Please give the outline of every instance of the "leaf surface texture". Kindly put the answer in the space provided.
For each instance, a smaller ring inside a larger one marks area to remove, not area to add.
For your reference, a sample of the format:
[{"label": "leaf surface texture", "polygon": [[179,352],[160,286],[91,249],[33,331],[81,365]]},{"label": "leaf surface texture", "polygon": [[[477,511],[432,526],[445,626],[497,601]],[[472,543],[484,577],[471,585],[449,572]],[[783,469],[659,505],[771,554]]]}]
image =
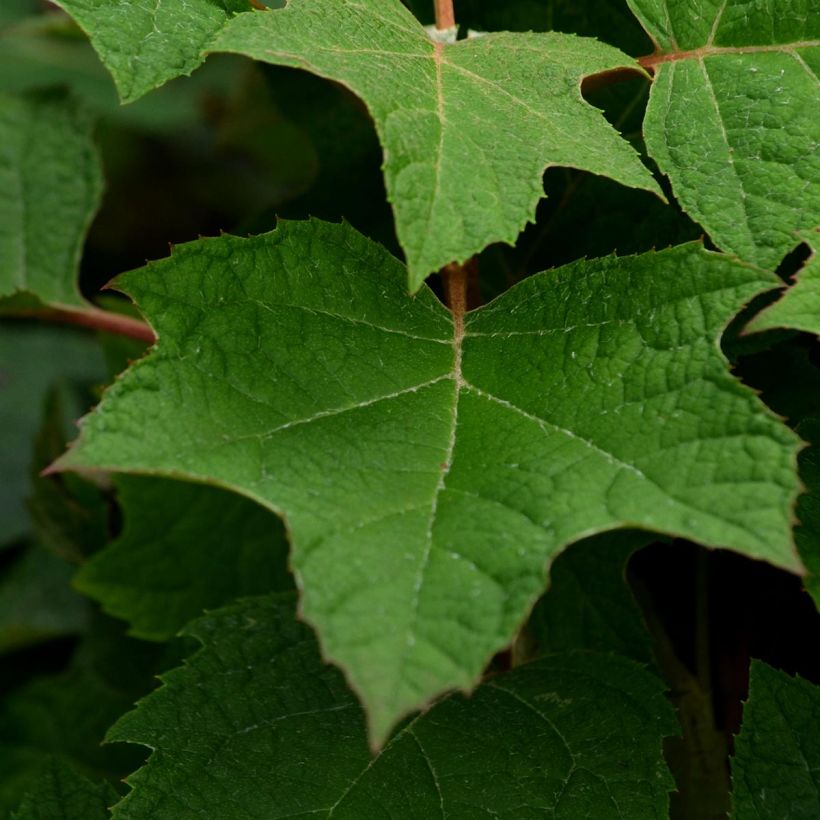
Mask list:
[{"label": "leaf surface texture", "polygon": [[84,304],[79,292],[76,277],[85,232],[99,204],[102,188],[100,163],[91,136],[92,121],[88,115],[63,96],[51,92],[19,96],[0,93],[0,305],[7,298],[78,307]]},{"label": "leaf surface texture", "polygon": [[790,534],[790,507],[796,493],[795,436],[771,416],[755,396],[731,377],[715,344],[722,327],[744,302],[772,284],[773,277],[690,245],[658,254],[583,262],[531,278],[457,324],[428,289],[408,299],[401,264],[344,224],[283,223],[272,233],[252,239],[226,237],[179,246],[171,258],[120,278],[161,337],[156,350],[115,383],[60,466],[187,476],[232,488],[287,516],[304,615],[318,627],[326,653],[343,664],[371,711],[375,733],[381,738],[397,717],[451,686],[470,687],[493,652],[506,644],[544,584],[546,565],[566,544],[595,532],[626,526],[669,532],[798,569]]},{"label": "leaf surface texture", "polygon": [[820,688],[799,677],[792,677],[759,661],[752,661],[749,699],[744,708],[742,729],[736,740],[736,749],[732,764],[733,788],[733,817],[737,820],[779,820],[783,818],[808,818],[820,815],[820,737],[816,730],[820,717]]},{"label": "leaf surface texture", "polygon": [[806,0],[697,0],[629,0],[629,4],[656,44],[655,75],[644,126],[647,149],[669,179],[680,203],[707,231],[718,247],[772,270],[798,242],[795,231],[815,228],[820,222],[820,120],[816,115],[820,99],[817,71],[820,60],[820,12]]},{"label": "leaf surface texture", "polygon": [[205,645],[184,667],[165,674],[163,686],[117,723],[108,738],[143,743],[155,750],[146,766],[129,779],[134,791],[113,811],[116,820],[184,820],[205,815],[251,820],[297,817],[335,818],[399,817],[403,820],[489,816],[501,818],[558,817],[666,818],[671,779],[661,756],[661,738],[677,728],[661,682],[632,661],[599,653],[556,654],[499,676],[480,687],[470,698],[453,695],[404,725],[375,759],[370,759],[363,712],[338,671],[322,662],[311,630],[294,620],[292,597],[273,596],[242,601],[198,620],[187,630]]}]

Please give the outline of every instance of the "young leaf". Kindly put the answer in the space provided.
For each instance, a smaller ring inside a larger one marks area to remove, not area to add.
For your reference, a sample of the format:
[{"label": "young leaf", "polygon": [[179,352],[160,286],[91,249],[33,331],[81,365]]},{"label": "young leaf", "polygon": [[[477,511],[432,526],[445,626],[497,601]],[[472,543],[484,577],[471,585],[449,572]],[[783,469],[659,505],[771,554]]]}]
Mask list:
[{"label": "young leaf", "polygon": [[707,230],[717,246],[764,267],[773,269],[796,243],[795,230],[814,228],[820,221],[820,154],[816,150],[820,129],[816,112],[819,99],[816,75],[820,27],[820,16],[808,11],[804,0],[750,3],[745,0],[710,0],[693,5],[690,0],[628,0],[630,6],[656,44],[656,53],[642,62],[656,71],[644,126],[647,149],[670,180],[682,207]]},{"label": "young leaf", "polygon": [[543,195],[542,174],[551,165],[567,165],[610,177],[626,185],[658,192],[657,185],[634,151],[579,94],[582,77],[635,64],[623,53],[598,41],[560,34],[493,34],[448,45],[433,41],[399,0],[363,0],[355,3],[336,0],[291,0],[283,11],[241,14],[230,21],[215,40],[212,49],[244,54],[269,63],[298,67],[343,83],[364,100],[374,119],[384,151],[387,192],[395,212],[397,234],[407,257],[411,289],[415,291],[428,274],[455,260],[462,262],[494,241],[513,243]]},{"label": "young leaf", "polygon": [[780,820],[784,818],[808,818],[820,816],[820,734],[816,731],[820,717],[820,688],[799,677],[792,677],[759,661],[752,661],[749,699],[744,709],[742,729],[736,740],[736,749],[732,764],[733,783],[733,817],[737,820]]},{"label": "young leaf", "polygon": [[125,530],[120,538],[81,567],[75,579],[75,586],[101,603],[106,612],[129,621],[132,635],[151,640],[166,640],[176,635],[181,627],[203,612],[241,596],[292,588],[292,583],[286,566],[287,543],[281,523],[269,511],[240,496],[212,487],[160,479],[125,477],[118,478],[119,500],[125,516]]},{"label": "young leaf", "polygon": [[507,643],[544,584],[544,567],[566,544],[595,532],[629,526],[676,534],[799,570],[790,532],[791,506],[797,492],[795,435],[768,413],[754,394],[731,377],[716,344],[722,328],[742,304],[777,278],[693,245],[636,257],[582,262],[528,279],[491,304],[454,322],[428,289],[408,299],[403,268],[388,253],[347,226],[315,222],[281,224],[277,231],[248,240],[227,236],[178,247],[171,258],[121,278],[162,339],[154,351],[116,382],[58,467],[182,475],[232,488],[287,516],[304,615],[318,626],[325,651],[344,666],[369,709],[374,734],[381,739],[397,718],[450,686],[471,687],[491,655]]},{"label": "young leaf", "polygon": [[198,620],[187,630],[204,644],[185,666],[164,675],[164,685],[113,726],[108,739],[143,743],[154,750],[146,766],[128,779],[134,790],[114,811],[116,820],[182,820],[201,816],[272,819],[305,816],[358,820],[371,817],[431,818],[436,817],[627,817],[631,820],[666,817],[671,779],[661,757],[661,737],[676,730],[673,714],[662,694],[662,684],[639,665],[626,659],[591,653],[553,655],[492,679],[468,698],[452,696],[405,725],[375,760],[369,758],[364,716],[338,671],[322,663],[312,633],[293,618],[293,601],[288,595],[246,600]]},{"label": "young leaf", "polygon": [[91,119],[62,95],[46,93],[17,96],[0,93],[0,305],[4,297],[75,307],[84,305],[76,279],[84,235],[99,203],[102,189],[100,162],[91,138]]},{"label": "young leaf", "polygon": [[811,249],[811,256],[797,277],[797,281],[785,293],[782,298],[753,319],[747,329],[748,333],[776,328],[790,328],[820,335],[820,265],[815,248],[818,232],[805,232],[803,237]]},{"label": "young leaf", "polygon": [[93,782],[58,760],[52,759],[43,772],[39,783],[24,799],[17,811],[12,814],[12,820],[106,820],[110,817],[108,809],[117,800],[117,793],[107,782]]}]

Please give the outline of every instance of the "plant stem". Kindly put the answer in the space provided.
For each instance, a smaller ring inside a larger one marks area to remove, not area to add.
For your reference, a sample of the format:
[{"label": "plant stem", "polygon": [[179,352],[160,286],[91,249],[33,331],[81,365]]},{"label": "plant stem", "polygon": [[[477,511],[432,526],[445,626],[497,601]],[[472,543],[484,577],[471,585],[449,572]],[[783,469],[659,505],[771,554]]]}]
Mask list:
[{"label": "plant stem", "polygon": [[456,23],[453,5],[453,0],[435,0],[435,11],[436,27],[440,30],[450,29],[455,27]]},{"label": "plant stem", "polygon": [[74,325],[131,338],[151,344],[156,343],[156,336],[154,332],[146,323],[134,318],[94,308],[75,310],[59,308],[45,308],[40,310],[23,311],[13,315],[23,318],[29,318],[58,323]]},{"label": "plant stem", "polygon": [[445,298],[448,306],[453,314],[455,323],[463,322],[463,317],[467,309],[467,296],[468,274],[467,267],[453,263],[446,266],[442,272],[444,280]]}]

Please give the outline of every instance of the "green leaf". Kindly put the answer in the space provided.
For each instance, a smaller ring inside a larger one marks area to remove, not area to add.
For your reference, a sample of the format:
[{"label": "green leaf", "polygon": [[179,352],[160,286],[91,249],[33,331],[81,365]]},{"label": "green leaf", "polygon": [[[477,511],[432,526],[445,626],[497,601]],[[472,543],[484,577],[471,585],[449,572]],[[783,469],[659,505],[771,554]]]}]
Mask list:
[{"label": "green leaf", "polygon": [[787,290],[781,299],[754,318],[747,328],[748,333],[776,328],[790,328],[820,335],[820,264],[816,252],[816,232],[805,232],[802,238],[808,243],[811,250],[811,256],[797,277],[797,281]]},{"label": "green leaf", "polygon": [[99,409],[85,421],[81,438],[54,468],[99,469],[184,476],[237,490],[287,517],[304,616],[318,626],[326,654],[341,663],[368,707],[376,737],[382,738],[396,718],[448,687],[471,687],[491,655],[508,642],[544,585],[545,566],[566,544],[593,533],[624,526],[671,533],[799,569],[790,531],[797,438],[766,410],[755,395],[731,377],[716,344],[722,328],[742,304],[777,278],[693,245],[636,257],[583,262],[533,277],[456,323],[428,289],[407,298],[404,268],[383,250],[345,225],[282,222],[278,230],[250,240],[227,236],[177,247],[173,257],[121,278],[161,337],[157,348],[110,388]]},{"label": "green leaf", "polygon": [[55,386],[62,386],[63,405],[65,409],[64,435],[68,434],[68,421],[82,413],[87,406],[83,400],[84,388],[103,380],[106,371],[98,343],[87,334],[65,328],[43,327],[8,322],[0,325],[0,476],[3,491],[0,495],[0,544],[22,536],[30,530],[29,516],[25,506],[25,498],[30,494],[31,482],[30,476],[34,458],[32,440],[38,432],[47,395]]},{"label": "green leaf", "polygon": [[109,816],[108,808],[117,800],[117,792],[107,782],[94,782],[78,774],[71,768],[55,759],[53,759],[44,771],[37,787],[26,796],[18,810],[12,814],[12,820],[106,820]]},{"label": "green leaf", "polygon": [[0,304],[4,297],[12,297],[13,304],[36,302],[77,307],[84,305],[77,286],[77,271],[85,233],[99,204],[102,188],[100,162],[91,137],[92,122],[88,114],[61,95],[50,93],[16,96],[0,93]]},{"label": "green leaf", "polygon": [[804,484],[804,494],[800,497],[797,509],[797,517],[800,523],[795,530],[795,539],[801,557],[808,571],[808,575],[804,580],[805,587],[814,600],[816,605],[820,608],[820,418],[809,418],[798,426],[799,435],[812,444],[801,452],[799,462],[801,478]]},{"label": "green leaf", "polygon": [[816,729],[820,718],[820,688],[799,677],[792,677],[759,661],[752,661],[749,699],[744,709],[742,729],[736,740],[732,769],[734,785],[732,817],[738,820],[781,820],[785,818],[812,818],[820,815],[820,737]]},{"label": "green leaf", "polygon": [[292,582],[286,566],[287,543],[281,523],[267,510],[238,495],[212,487],[151,478],[121,477],[117,482],[126,525],[122,536],[78,570],[75,587],[99,601],[106,612],[129,621],[134,636],[151,640],[165,640],[176,635],[182,626],[205,611],[241,596],[292,588]]},{"label": "green leaf", "polygon": [[76,634],[84,630],[88,620],[88,607],[86,602],[70,588],[70,581],[75,568],[40,545],[26,546],[21,556],[0,576],[0,653],[6,652],[57,637]]},{"label": "green leaf", "polygon": [[683,208],[706,229],[718,247],[772,270],[796,243],[795,230],[815,228],[820,222],[820,155],[816,149],[820,134],[820,121],[815,115],[819,101],[816,73],[819,57],[820,14],[809,10],[805,0],[764,0],[751,4],[745,0],[703,0],[693,6],[692,0],[628,0],[631,7],[656,44],[656,54],[644,63],[654,65],[656,74],[645,119],[645,135],[648,151],[668,177]]},{"label": "green leaf", "polygon": [[[173,75],[189,71],[201,61],[202,50],[237,52],[268,63],[297,67],[342,83],[364,100],[375,122],[384,151],[387,192],[395,212],[398,237],[407,256],[411,289],[416,290],[427,275],[451,262],[465,260],[494,241],[513,243],[543,195],[542,175],[547,166],[566,165],[608,176],[624,184],[660,193],[658,187],[636,154],[580,95],[580,81],[586,76],[636,64],[619,50],[593,40],[558,34],[494,34],[449,45],[435,42],[399,0],[363,0],[357,3],[334,0],[291,0],[285,9],[227,16],[214,2],[177,0],[155,10],[155,3],[112,3],[108,0],[62,0],[62,4],[88,32],[129,100]],[[145,66],[152,66],[149,78],[144,77]]]},{"label": "green leaf", "polygon": [[533,643],[532,651],[540,654],[581,649],[615,653],[649,665],[653,662],[650,636],[639,607],[626,581],[625,574],[627,561],[636,550],[647,545],[653,538],[646,532],[624,531],[603,534],[577,544],[557,558],[550,571],[550,588],[535,607],[526,627],[527,639]]},{"label": "green leaf", "polygon": [[675,731],[674,717],[662,694],[662,683],[634,662],[606,655],[565,653],[551,656],[490,680],[470,697],[452,696],[406,724],[373,762],[369,757],[364,716],[338,670],[323,664],[309,628],[294,620],[291,597],[275,596],[246,600],[198,620],[187,630],[204,644],[185,666],[162,676],[165,684],[115,725],[108,738],[148,744],[154,751],[145,767],[128,779],[134,790],[114,811],[116,820],[183,820],[201,816],[274,819],[301,816],[344,818],[536,817],[540,816],[666,818],[669,791],[673,784],[661,756],[661,736]]},{"label": "green leaf", "polygon": [[407,257],[411,290],[416,290],[427,275],[453,261],[464,261],[494,241],[513,243],[543,195],[542,175],[547,166],[567,165],[610,177],[624,184],[660,192],[635,152],[579,94],[582,77],[635,64],[620,51],[593,40],[558,34],[493,34],[448,45],[434,42],[399,0],[366,0],[356,3],[333,0],[292,0],[282,11],[242,14],[230,21],[213,43],[213,50],[241,53],[266,62],[297,67],[343,83],[367,103],[384,149],[387,192],[395,212],[398,237]]},{"label": "green leaf", "polygon": [[97,617],[73,656],[68,669],[57,674],[37,677],[0,698],[0,817],[7,817],[3,810],[15,808],[25,793],[35,787],[43,767],[54,757],[89,776],[104,777],[115,783],[143,762],[142,750],[118,744],[101,746],[106,730],[140,698],[154,687],[156,673],[179,661],[179,647],[164,648],[126,638],[119,624]]},{"label": "green leaf", "polygon": [[204,61],[204,52],[216,34],[229,19],[234,2],[219,0],[91,0],[57,0],[57,4],[70,14],[87,34],[112,75],[123,103],[131,102],[175,77],[189,74]]}]

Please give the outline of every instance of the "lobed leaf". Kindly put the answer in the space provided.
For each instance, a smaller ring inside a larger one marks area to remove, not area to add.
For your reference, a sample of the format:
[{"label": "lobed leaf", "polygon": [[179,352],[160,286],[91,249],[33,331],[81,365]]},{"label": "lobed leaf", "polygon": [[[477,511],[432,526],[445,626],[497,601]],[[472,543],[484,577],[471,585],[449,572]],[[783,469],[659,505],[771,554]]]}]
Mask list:
[{"label": "lobed leaf", "polygon": [[188,629],[204,646],[185,666],[163,676],[165,685],[117,723],[108,738],[146,744],[154,750],[146,766],[128,779],[134,790],[113,810],[116,820],[184,820],[205,815],[238,818],[283,818],[308,815],[320,818],[404,817],[411,818],[492,816],[511,819],[550,816],[583,817],[666,818],[669,791],[673,784],[661,756],[661,738],[677,728],[660,681],[634,662],[608,655],[573,653],[553,655],[497,677],[479,687],[472,697],[452,696],[403,726],[376,759],[370,760],[363,713],[337,670],[323,663],[311,631],[294,620],[292,597],[271,596],[243,601],[199,619]]},{"label": "lobed leaf", "polygon": [[656,44],[656,54],[642,62],[656,69],[644,126],[647,149],[669,180],[682,207],[704,227],[718,247],[772,270],[797,243],[795,231],[820,225],[820,157],[820,122],[815,114],[820,98],[816,73],[820,58],[820,15],[803,0],[699,0],[628,0],[630,6]]},{"label": "lobed leaf", "polygon": [[399,0],[290,0],[284,9],[229,15],[221,3],[204,0],[175,0],[166,3],[99,0],[60,0],[88,33],[128,100],[178,74],[187,73],[201,62],[204,50],[236,52],[269,63],[296,67],[345,84],[365,102],[374,120],[383,148],[387,191],[394,210],[398,237],[407,257],[411,290],[415,291],[428,274],[455,260],[464,261],[494,241],[513,243],[543,196],[542,172],[552,165],[567,165],[609,177],[623,184],[659,193],[658,186],[633,150],[581,96],[580,83],[585,76],[624,67],[638,69],[634,61],[618,50],[589,38],[558,34],[493,34],[447,45],[434,41]]},{"label": "lobed leaf", "polygon": [[749,699],[744,709],[742,729],[736,740],[736,749],[732,764],[734,786],[732,817],[738,820],[780,820],[784,818],[808,818],[820,815],[820,737],[816,730],[820,715],[820,689],[807,681],[774,669],[759,661],[752,661]]},{"label": "lobed leaf", "polygon": [[394,209],[398,236],[407,258],[411,291],[415,291],[427,275],[452,261],[464,261],[494,241],[513,243],[543,195],[542,174],[550,166],[567,165],[610,177],[626,185],[661,193],[634,151],[579,94],[583,76],[635,65],[624,53],[594,40],[559,34],[493,34],[450,44],[434,42],[399,0],[344,0],[290,0],[285,10],[240,15],[230,21],[214,41],[213,50],[237,52],[273,64],[294,66],[343,83],[364,100],[375,122],[384,151],[384,170],[388,195]]},{"label": "lobed leaf", "polygon": [[716,343],[723,327],[738,308],[777,278],[691,244],[656,254],[582,262],[530,278],[486,307],[454,320],[427,289],[411,299],[404,294],[404,268],[379,247],[343,224],[282,223],[277,231],[249,240],[226,236],[178,247],[171,258],[120,279],[160,335],[158,347],[114,385],[57,468],[96,469],[183,476],[236,490],[287,517],[304,615],[319,628],[325,652],[343,666],[368,707],[374,734],[380,740],[397,718],[448,687],[472,687],[492,653],[507,644],[545,583],[545,566],[570,542],[597,532],[626,526],[674,534],[800,570],[791,537],[791,507],[797,492],[796,436],[770,414],[754,394],[731,377]]}]

